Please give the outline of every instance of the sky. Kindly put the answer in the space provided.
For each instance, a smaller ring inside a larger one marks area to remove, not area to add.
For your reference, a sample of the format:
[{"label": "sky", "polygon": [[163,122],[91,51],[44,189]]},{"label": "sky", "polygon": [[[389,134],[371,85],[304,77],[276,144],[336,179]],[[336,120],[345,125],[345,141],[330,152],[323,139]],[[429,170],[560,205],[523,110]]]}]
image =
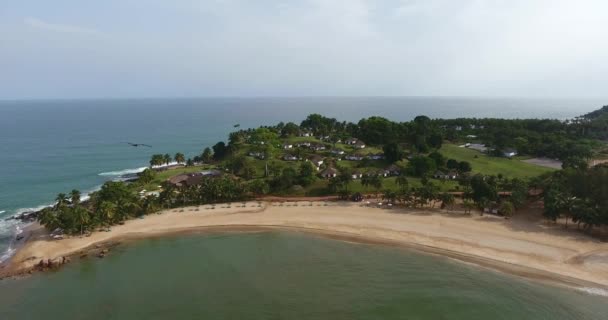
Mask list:
[{"label": "sky", "polygon": [[71,0],[0,0],[0,99],[189,97],[248,96],[442,96],[608,98],[608,0],[295,0],[289,1],[267,0],[107,0],[101,1]]}]

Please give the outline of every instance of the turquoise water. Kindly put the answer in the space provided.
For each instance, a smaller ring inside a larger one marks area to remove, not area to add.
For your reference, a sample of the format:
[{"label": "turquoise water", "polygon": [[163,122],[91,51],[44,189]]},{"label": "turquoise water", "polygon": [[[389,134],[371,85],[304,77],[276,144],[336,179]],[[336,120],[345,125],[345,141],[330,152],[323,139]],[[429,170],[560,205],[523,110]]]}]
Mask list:
[{"label": "turquoise water", "polygon": [[105,259],[92,258],[72,264],[57,272],[37,275],[25,279],[0,281],[0,319],[258,319],[551,319],[606,319],[608,304],[605,297],[592,296],[572,290],[549,286],[470,266],[440,257],[425,255],[399,248],[348,243],[293,233],[270,232],[272,233],[200,235],[143,241],[120,247]]},{"label": "turquoise water", "polygon": [[[16,228],[14,223],[1,220],[5,217],[51,204],[57,193],[78,189],[85,193],[96,189],[105,181],[118,178],[122,174],[137,171],[148,164],[150,154],[184,152],[189,158],[221,139],[225,139],[236,123],[249,127],[291,121],[299,122],[311,113],[320,113],[343,120],[356,121],[364,117],[378,115],[398,121],[407,121],[421,114],[442,118],[465,117],[535,117],[568,118],[599,108],[603,101],[576,100],[437,98],[210,98],[204,99],[106,100],[0,101],[0,261],[10,245]],[[150,149],[129,147],[125,142],[145,143],[154,146]]]}]

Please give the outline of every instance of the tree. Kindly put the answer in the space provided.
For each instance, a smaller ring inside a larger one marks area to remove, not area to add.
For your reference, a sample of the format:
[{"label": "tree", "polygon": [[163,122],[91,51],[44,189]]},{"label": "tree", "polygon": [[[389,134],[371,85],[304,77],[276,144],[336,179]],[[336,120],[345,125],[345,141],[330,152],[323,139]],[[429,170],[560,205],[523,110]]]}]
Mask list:
[{"label": "tree", "polygon": [[146,168],[146,169],[138,174],[139,180],[140,183],[145,185],[146,184],[150,183],[155,179],[156,175],[156,171],[149,168]]},{"label": "tree", "polygon": [[75,220],[76,226],[79,226],[80,232],[82,234],[83,234],[86,227],[90,221],[90,216],[89,211],[85,209],[86,208],[79,206],[75,206],[77,207],[72,208],[72,213]]},{"label": "tree", "polygon": [[172,157],[168,154],[164,154],[166,155],[163,155],[164,164],[167,165],[169,165],[171,163]]},{"label": "tree", "polygon": [[464,199],[463,202],[463,206],[465,210],[465,214],[470,213],[475,206],[474,202],[473,202],[468,199]]},{"label": "tree", "polygon": [[397,197],[397,193],[389,189],[385,190],[384,190],[382,195],[382,199],[394,204],[398,196]]},{"label": "tree", "polygon": [[107,201],[102,201],[98,206],[96,212],[96,214],[99,220],[102,224],[112,224],[113,222],[117,207],[113,202]]},{"label": "tree", "polygon": [[73,189],[70,193],[70,203],[75,206],[80,204],[81,196],[81,194],[79,190]]},{"label": "tree", "polygon": [[258,179],[251,181],[248,185],[248,190],[253,193],[257,195],[265,195],[269,193],[270,191],[270,187],[266,180],[262,179]]},{"label": "tree", "polygon": [[401,190],[406,190],[409,186],[409,182],[406,175],[402,172],[398,177],[397,175],[396,182],[398,186],[399,186]]},{"label": "tree", "polygon": [[385,158],[389,163],[393,163],[399,161],[403,158],[404,154],[402,149],[401,149],[397,143],[388,143],[383,146],[383,150],[385,157]]},{"label": "tree", "polygon": [[211,163],[211,162],[213,159],[213,154],[210,148],[208,147],[206,147],[203,151],[202,155],[201,156],[201,160],[205,163]]},{"label": "tree", "polygon": [[441,168],[445,166],[446,164],[446,160],[444,156],[440,153],[436,151],[434,151],[427,156],[432,159],[434,160],[436,168]]},{"label": "tree", "polygon": [[217,161],[221,160],[227,155],[228,151],[228,150],[224,142],[222,141],[221,141],[217,143],[212,147],[213,149],[213,159]]},{"label": "tree", "polygon": [[341,167],[340,169],[339,167],[339,173],[337,177],[341,184],[344,189],[344,190],[348,191],[348,187],[351,182],[353,181],[352,172],[349,168],[345,167]]},{"label": "tree", "polygon": [[503,201],[500,207],[500,213],[504,215],[506,217],[511,217],[515,210],[515,209],[512,203],[508,201]]},{"label": "tree", "polygon": [[285,137],[298,135],[300,131],[300,127],[294,123],[292,122],[288,122],[288,123],[284,125],[281,131],[281,135]]},{"label": "tree", "polygon": [[428,143],[430,147],[437,149],[441,148],[443,140],[442,134],[438,132],[434,132],[430,134],[427,140]]},{"label": "tree", "polygon": [[175,162],[178,162],[176,163],[180,164],[185,162],[185,157],[183,153],[179,153],[179,152],[175,154],[174,158]]},{"label": "tree", "polygon": [[40,224],[44,226],[48,229],[50,230],[54,230],[60,227],[60,221],[57,215],[56,209],[47,207],[42,210],[41,211],[37,216],[37,219]]},{"label": "tree", "polygon": [[163,165],[165,162],[164,156],[161,154],[155,154],[151,156],[150,165],[150,167],[159,166]]},{"label": "tree", "polygon": [[462,173],[471,172],[472,170],[472,168],[469,162],[465,161],[462,161],[458,163],[458,171]]},{"label": "tree", "polygon": [[257,172],[255,165],[251,162],[250,161],[246,161],[241,169],[241,176],[245,179],[249,180],[255,177],[255,176]]},{"label": "tree", "polygon": [[446,165],[447,168],[450,169],[457,170],[459,166],[459,162],[457,160],[453,159],[448,159]]},{"label": "tree", "polygon": [[69,202],[69,200],[65,193],[59,193],[56,198],[56,203],[55,208],[60,208],[66,206]]},{"label": "tree", "polygon": [[448,211],[453,209],[453,208],[455,201],[454,195],[446,192],[439,194],[439,199],[441,202],[441,209],[449,208],[448,209]]},{"label": "tree", "polygon": [[435,161],[429,157],[421,156],[416,156],[411,158],[408,164],[408,171],[410,171],[412,175],[421,177],[429,174],[436,169]]},{"label": "tree", "polygon": [[311,184],[315,181],[315,176],[316,170],[312,164],[312,163],[306,161],[301,163],[299,170],[299,184],[303,186],[307,186]]},{"label": "tree", "polygon": [[377,175],[372,175],[370,178],[370,185],[375,189],[376,197],[377,199],[379,193],[382,188],[383,184],[383,181],[381,177]]}]

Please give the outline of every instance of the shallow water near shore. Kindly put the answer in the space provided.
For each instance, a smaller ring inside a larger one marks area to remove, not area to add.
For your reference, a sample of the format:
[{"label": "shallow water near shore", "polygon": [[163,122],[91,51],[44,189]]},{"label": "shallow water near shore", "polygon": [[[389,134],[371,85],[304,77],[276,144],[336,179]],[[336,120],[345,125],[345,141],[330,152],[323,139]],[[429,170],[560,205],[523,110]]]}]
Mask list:
[{"label": "shallow water near shore", "polygon": [[402,248],[350,243],[297,233],[277,232],[193,235],[143,240],[117,247],[106,259],[91,258],[75,262],[56,272],[36,275],[28,278],[0,281],[0,319],[305,319],[603,319],[608,311],[607,299],[564,288],[551,286],[471,266],[440,257],[418,253]]}]

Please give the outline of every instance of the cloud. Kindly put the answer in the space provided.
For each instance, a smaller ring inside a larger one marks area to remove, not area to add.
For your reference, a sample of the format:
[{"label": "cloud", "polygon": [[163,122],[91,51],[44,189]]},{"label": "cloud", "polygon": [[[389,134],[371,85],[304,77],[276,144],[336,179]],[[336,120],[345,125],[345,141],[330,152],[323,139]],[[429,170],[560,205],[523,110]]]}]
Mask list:
[{"label": "cloud", "polygon": [[81,34],[98,35],[103,33],[95,29],[78,26],[72,25],[63,24],[51,23],[32,17],[27,17],[22,21],[27,25],[34,28],[61,33]]}]

